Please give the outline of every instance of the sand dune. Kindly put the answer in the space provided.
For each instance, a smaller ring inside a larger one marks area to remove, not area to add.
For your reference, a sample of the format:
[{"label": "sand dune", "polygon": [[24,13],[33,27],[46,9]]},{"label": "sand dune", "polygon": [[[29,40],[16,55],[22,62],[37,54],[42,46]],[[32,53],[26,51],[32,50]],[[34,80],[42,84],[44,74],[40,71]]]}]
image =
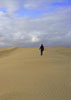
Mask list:
[{"label": "sand dune", "polygon": [[39,48],[27,48],[11,47],[13,48],[8,48],[0,49],[0,100],[71,100],[71,47],[51,47],[45,48],[44,55],[41,57],[40,55]]},{"label": "sand dune", "polygon": [[1,47],[0,52],[0,58],[4,56],[5,57],[9,55],[19,48],[20,47],[12,47],[10,48],[6,48],[2,49]]}]

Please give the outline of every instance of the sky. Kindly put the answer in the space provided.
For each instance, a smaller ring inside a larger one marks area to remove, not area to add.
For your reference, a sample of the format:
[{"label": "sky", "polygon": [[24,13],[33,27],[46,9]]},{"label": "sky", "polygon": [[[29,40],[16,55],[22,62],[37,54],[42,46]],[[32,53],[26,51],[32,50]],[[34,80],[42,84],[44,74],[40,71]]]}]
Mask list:
[{"label": "sky", "polygon": [[13,46],[26,47],[38,47],[42,44],[44,44],[44,46],[71,46],[71,0],[0,0],[0,48],[5,48]]}]

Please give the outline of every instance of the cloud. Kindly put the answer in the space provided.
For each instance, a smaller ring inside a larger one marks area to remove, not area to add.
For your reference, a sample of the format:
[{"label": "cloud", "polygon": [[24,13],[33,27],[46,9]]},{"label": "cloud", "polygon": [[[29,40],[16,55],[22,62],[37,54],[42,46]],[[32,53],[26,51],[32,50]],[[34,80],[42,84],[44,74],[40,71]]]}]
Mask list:
[{"label": "cloud", "polygon": [[[56,9],[45,13],[44,13],[41,15],[33,18],[28,16],[17,17],[14,12],[20,8],[20,7],[21,2],[23,7],[23,3],[26,10],[27,9],[36,9],[40,6],[39,5],[42,6],[44,5],[43,2],[48,4],[54,2],[51,0],[50,1],[44,0],[37,0],[39,1],[31,0],[32,1],[26,0],[9,0],[11,1],[7,0],[8,1],[4,2],[6,0],[0,0],[0,4],[1,6],[6,8],[7,12],[1,11],[0,12],[0,47],[17,46],[25,47],[38,46],[42,43],[46,46],[50,46],[61,45],[70,46],[71,40],[71,21],[70,23],[71,17],[71,7],[69,6],[65,7],[64,5],[64,7],[60,6],[56,8],[52,6],[53,9]],[[62,1],[58,0],[57,2],[61,2]],[[68,2],[63,0],[62,2]],[[40,9],[42,7],[38,8]],[[46,8],[45,6],[44,8]],[[41,10],[42,12],[42,9]]]},{"label": "cloud", "polygon": [[39,9],[37,10],[41,9],[44,9],[45,7],[45,9],[49,7],[50,5],[51,4],[55,2],[56,3],[63,3],[61,2],[66,3],[71,3],[69,0],[0,0],[0,8],[5,8],[8,13],[11,14],[16,11],[20,9],[21,7],[26,9],[30,9],[28,10],[33,9]]}]

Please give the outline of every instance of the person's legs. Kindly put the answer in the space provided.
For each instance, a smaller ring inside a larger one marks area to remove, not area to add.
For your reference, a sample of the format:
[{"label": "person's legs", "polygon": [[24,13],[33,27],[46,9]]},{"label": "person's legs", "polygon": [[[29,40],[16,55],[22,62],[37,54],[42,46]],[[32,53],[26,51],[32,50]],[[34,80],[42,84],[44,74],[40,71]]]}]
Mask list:
[{"label": "person's legs", "polygon": [[41,57],[43,55],[43,51],[41,49]]}]

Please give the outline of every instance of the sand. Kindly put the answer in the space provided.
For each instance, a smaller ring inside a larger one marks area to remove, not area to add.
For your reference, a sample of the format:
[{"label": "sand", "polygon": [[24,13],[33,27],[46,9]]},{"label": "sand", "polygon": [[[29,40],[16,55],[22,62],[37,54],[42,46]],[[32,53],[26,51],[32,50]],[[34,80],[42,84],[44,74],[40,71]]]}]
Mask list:
[{"label": "sand", "polygon": [[45,48],[44,55],[42,56],[40,56],[39,48],[27,48],[11,47],[13,48],[8,48],[0,49],[0,100],[71,100],[71,47],[51,47]]}]

